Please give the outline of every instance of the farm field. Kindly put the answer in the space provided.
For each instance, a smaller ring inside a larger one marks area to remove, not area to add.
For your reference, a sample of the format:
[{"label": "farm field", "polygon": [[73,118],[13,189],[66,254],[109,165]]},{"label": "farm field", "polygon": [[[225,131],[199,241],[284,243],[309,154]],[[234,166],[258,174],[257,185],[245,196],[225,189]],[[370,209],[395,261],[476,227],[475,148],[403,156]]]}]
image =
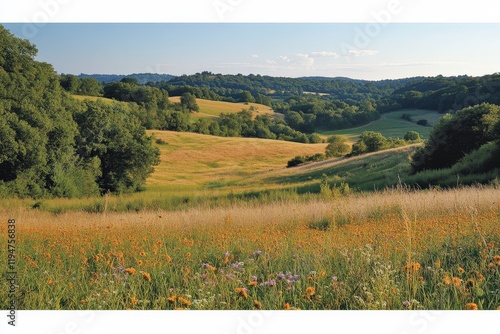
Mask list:
[{"label": "farm field", "polygon": [[[334,134],[344,135],[348,136],[351,142],[355,142],[363,131],[373,131],[382,133],[386,137],[397,137],[402,138],[409,131],[417,131],[424,138],[428,138],[434,124],[438,122],[439,118],[444,115],[435,111],[416,109],[409,109],[382,114],[379,119],[363,126],[347,129],[331,131],[323,131],[317,132],[321,135],[326,136]],[[401,119],[402,114],[408,114],[414,122],[423,119],[428,121],[429,126],[421,126],[409,121]]]}]

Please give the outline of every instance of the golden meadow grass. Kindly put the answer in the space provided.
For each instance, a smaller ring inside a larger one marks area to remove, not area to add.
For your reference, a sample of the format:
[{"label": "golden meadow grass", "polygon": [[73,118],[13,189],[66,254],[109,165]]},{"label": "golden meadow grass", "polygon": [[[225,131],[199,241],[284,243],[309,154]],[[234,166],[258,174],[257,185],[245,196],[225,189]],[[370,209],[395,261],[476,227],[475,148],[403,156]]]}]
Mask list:
[{"label": "golden meadow grass", "polygon": [[[254,103],[235,103],[220,101],[215,101],[203,99],[196,98],[196,101],[201,111],[190,114],[194,119],[201,118],[219,118],[220,113],[237,113],[244,109],[249,110],[252,106],[254,110],[253,112],[254,118],[258,115],[269,115],[274,117],[278,117],[283,118],[282,114],[276,113],[269,107],[265,105]],[[180,96],[172,96],[174,97],[169,97],[169,101],[172,103],[180,103]]]},{"label": "golden meadow grass", "polygon": [[[286,201],[264,204],[239,204],[222,208],[195,208],[179,211],[147,211],[136,213],[105,212],[98,214],[79,212],[55,214],[19,207],[10,210],[2,209],[2,216],[15,216],[17,223],[19,288],[21,295],[19,309],[475,309],[495,309],[499,306],[500,230],[499,189],[470,187],[455,190],[416,192],[400,189],[371,194],[354,194],[334,200]],[[3,307],[7,307],[6,289],[2,287],[0,295]],[[1,256],[2,268],[6,267],[6,256]]]}]

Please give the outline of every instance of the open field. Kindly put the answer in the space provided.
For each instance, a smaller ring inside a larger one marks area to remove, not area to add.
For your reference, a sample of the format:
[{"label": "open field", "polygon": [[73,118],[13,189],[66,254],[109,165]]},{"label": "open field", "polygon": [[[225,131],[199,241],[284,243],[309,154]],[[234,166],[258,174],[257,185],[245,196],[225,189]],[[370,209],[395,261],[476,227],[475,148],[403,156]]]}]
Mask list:
[{"label": "open field", "polygon": [[[288,201],[257,205],[240,203],[226,208],[199,208],[170,212],[158,210],[135,213],[92,213],[78,212],[55,214],[29,209],[1,210],[1,216],[15,217],[18,259],[16,265],[19,289],[19,309],[296,309],[467,309],[497,309],[500,305],[500,228],[499,188],[465,188],[456,190],[416,192],[400,189],[374,194],[352,195],[333,200],[319,199],[306,202]],[[0,307],[8,310],[7,281],[2,279],[0,293]],[[0,265],[5,269],[7,256],[1,256]],[[7,244],[6,234],[1,234],[0,242]]]},{"label": "open field", "polygon": [[[270,115],[274,117],[283,117],[283,115],[276,113],[269,107],[261,104],[253,103],[235,103],[220,101],[216,101],[201,99],[196,98],[196,101],[200,109],[200,111],[192,114],[192,118],[196,119],[199,118],[219,118],[220,113],[235,113],[239,112],[243,109],[249,110],[252,106],[255,110],[253,112],[254,116],[261,115]],[[180,96],[174,96],[173,97],[169,97],[169,101],[175,103],[180,103]]]},{"label": "open field", "polygon": [[[382,114],[380,119],[363,126],[354,128],[331,131],[319,131],[318,134],[325,136],[335,134],[345,135],[348,136],[351,142],[356,142],[360,134],[365,131],[373,131],[382,133],[385,137],[397,137],[402,138],[409,131],[418,131],[423,138],[428,138],[433,126],[442,115],[435,111],[414,109],[408,109]],[[427,120],[431,126],[421,126],[400,118],[404,114],[409,114],[414,122],[423,119]]]},{"label": "open field", "polygon": [[106,103],[110,104],[114,102],[118,102],[115,100],[103,97],[89,96],[81,95],[77,95],[73,94],[72,97],[80,101],[87,100],[95,101],[100,100]]}]

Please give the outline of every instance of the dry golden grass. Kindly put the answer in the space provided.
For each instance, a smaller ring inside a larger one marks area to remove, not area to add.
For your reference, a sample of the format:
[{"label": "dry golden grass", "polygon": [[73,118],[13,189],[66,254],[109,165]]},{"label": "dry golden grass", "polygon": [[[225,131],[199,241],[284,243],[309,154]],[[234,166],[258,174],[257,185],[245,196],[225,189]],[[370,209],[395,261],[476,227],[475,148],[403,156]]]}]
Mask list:
[{"label": "dry golden grass", "polygon": [[[258,115],[270,115],[274,117],[283,117],[283,115],[275,113],[270,107],[261,104],[253,103],[235,103],[219,101],[215,101],[202,99],[197,98],[196,101],[200,109],[200,113],[194,113],[193,116],[205,117],[209,117],[208,115],[218,118],[221,113],[235,113],[240,112],[243,108],[248,110],[251,106],[255,108],[254,117]],[[175,96],[173,97],[169,97],[169,102],[180,103],[180,97]]]},{"label": "dry golden grass", "polygon": [[246,138],[220,137],[190,133],[183,133],[151,130],[147,132],[167,142],[169,144],[159,146],[161,153],[161,164],[155,167],[155,171],[148,180],[148,184],[159,184],[170,183],[192,185],[202,185],[208,182],[222,180],[226,182],[236,181],[274,169],[284,169],[288,160],[297,155],[308,155],[324,152],[326,144],[305,144],[282,141]]}]

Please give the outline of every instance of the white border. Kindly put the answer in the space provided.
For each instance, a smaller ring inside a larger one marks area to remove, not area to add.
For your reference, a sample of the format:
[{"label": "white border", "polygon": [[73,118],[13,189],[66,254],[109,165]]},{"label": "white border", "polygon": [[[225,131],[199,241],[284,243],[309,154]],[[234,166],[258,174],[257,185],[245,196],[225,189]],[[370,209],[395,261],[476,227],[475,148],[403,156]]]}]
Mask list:
[{"label": "white border", "polygon": [[312,22],[375,22],[374,13],[383,11],[395,6],[402,6],[408,9],[403,15],[398,16],[394,22],[500,22],[499,5],[498,0],[478,0],[463,2],[447,0],[351,0],[347,1],[309,0],[305,1],[273,0],[146,0],[139,1],[121,0],[23,0],[19,1],[7,0],[0,0],[0,22],[45,22],[179,22]]}]

